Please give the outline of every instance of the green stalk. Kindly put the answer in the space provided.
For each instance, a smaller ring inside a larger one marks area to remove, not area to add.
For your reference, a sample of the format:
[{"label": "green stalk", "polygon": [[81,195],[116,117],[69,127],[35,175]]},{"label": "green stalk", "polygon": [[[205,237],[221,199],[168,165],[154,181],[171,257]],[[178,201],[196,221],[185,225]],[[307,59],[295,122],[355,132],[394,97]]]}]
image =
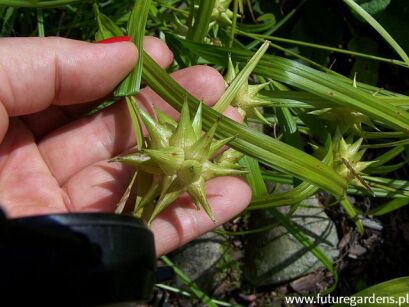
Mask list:
[{"label": "green stalk", "polygon": [[138,61],[135,67],[127,77],[120,85],[116,90],[114,94],[115,96],[119,97],[135,95],[139,92],[141,81],[142,72],[143,66],[143,52],[141,52],[143,49],[143,42],[148,15],[151,4],[151,0],[136,0],[129,19],[128,26],[128,33],[137,47],[139,51],[138,56]]},{"label": "green stalk", "polygon": [[392,37],[377,21],[358,4],[351,0],[343,0],[343,2],[349,6],[353,11],[361,17],[373,27],[384,39],[401,57],[408,66],[409,64],[409,58],[405,51],[402,48]]},{"label": "green stalk", "polygon": [[340,203],[349,217],[354,221],[357,228],[357,229],[361,235],[363,235],[365,231],[364,230],[362,223],[359,218],[359,213],[349,200],[346,194],[345,197],[340,200]]},{"label": "green stalk", "polygon": [[[299,2],[297,6],[293,9],[284,17],[278,22],[270,29],[263,34],[265,35],[270,35],[275,32],[288,22],[295,14],[301,7],[306,1],[307,0],[303,0]],[[252,42],[246,46],[248,50],[255,48],[259,43],[260,45],[260,41],[254,41]]]},{"label": "green stalk", "polygon": [[43,9],[39,8],[37,10],[37,18],[38,36],[41,37],[45,37],[44,20]]},{"label": "green stalk", "polygon": [[408,68],[408,63],[399,60],[386,58],[381,57],[343,49],[317,44],[296,40],[279,37],[262,34],[248,33],[237,29],[236,33],[241,35],[260,40],[260,41],[265,40],[275,41],[290,44],[306,47],[334,52],[343,54],[347,54],[352,56],[364,58],[402,66]]},{"label": "green stalk", "polygon": [[200,0],[199,7],[195,16],[195,21],[193,25],[189,30],[187,37],[189,39],[196,42],[202,42],[207,34],[211,18],[216,0]]},{"label": "green stalk", "polygon": [[5,6],[17,7],[32,8],[54,8],[64,6],[68,4],[70,4],[81,1],[82,0],[65,0],[43,1],[32,1],[26,0],[28,1],[20,0],[0,0],[0,5]]},{"label": "green stalk", "polygon": [[229,43],[228,45],[230,49],[233,45],[235,34],[236,29],[237,25],[237,18],[238,12],[239,0],[234,0],[233,12],[233,16],[231,30],[229,39]]}]

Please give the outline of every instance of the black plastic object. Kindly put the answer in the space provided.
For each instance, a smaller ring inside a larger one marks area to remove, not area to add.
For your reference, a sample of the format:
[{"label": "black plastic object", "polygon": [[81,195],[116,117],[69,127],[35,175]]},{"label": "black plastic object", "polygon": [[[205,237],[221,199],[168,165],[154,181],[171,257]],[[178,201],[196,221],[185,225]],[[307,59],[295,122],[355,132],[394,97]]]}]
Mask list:
[{"label": "black plastic object", "polygon": [[155,280],[156,261],[153,235],[141,220],[126,216],[96,213],[47,215],[7,220],[0,211],[0,306],[21,306],[25,304],[32,306],[95,306],[123,302],[147,301],[151,297]]}]

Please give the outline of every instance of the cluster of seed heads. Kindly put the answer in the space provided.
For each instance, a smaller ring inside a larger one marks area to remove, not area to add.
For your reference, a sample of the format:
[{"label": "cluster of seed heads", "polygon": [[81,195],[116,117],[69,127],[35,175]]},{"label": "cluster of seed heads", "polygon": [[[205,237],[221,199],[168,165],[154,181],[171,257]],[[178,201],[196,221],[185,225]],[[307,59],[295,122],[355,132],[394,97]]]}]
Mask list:
[{"label": "cluster of seed heads", "polygon": [[215,222],[213,214],[205,193],[205,183],[214,177],[232,175],[240,175],[244,173],[237,162],[243,156],[231,148],[213,159],[220,149],[231,141],[233,137],[220,140],[214,140],[217,124],[216,122],[207,133],[202,133],[202,105],[199,106],[193,120],[191,120],[188,104],[184,103],[181,113],[179,123],[160,111],[155,110],[157,120],[142,110],[139,111],[140,118],[149,133],[146,148],[114,159],[117,162],[121,162],[136,168],[139,175],[145,176],[150,174],[152,178],[152,184],[137,201],[135,208],[135,214],[142,217],[150,223],[154,218],[185,192],[189,194],[197,208],[202,207],[213,222]]}]

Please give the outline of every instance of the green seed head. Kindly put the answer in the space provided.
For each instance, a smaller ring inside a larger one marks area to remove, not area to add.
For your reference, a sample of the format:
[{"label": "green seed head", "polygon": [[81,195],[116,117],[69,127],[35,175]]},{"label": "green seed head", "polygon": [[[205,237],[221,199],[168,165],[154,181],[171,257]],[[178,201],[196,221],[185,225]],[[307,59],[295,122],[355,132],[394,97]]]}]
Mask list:
[{"label": "green seed head", "polygon": [[216,0],[212,15],[212,19],[217,22],[221,24],[228,25],[232,24],[233,12],[229,9],[230,3],[231,5],[232,0]]},{"label": "green seed head", "polygon": [[227,150],[212,162],[213,155],[231,140],[231,138],[216,141],[213,139],[217,128],[216,122],[207,133],[202,133],[202,105],[199,106],[193,120],[191,120],[188,104],[186,102],[182,109],[179,124],[164,114],[156,111],[157,120],[155,120],[145,112],[141,110],[141,118],[149,134],[148,142],[149,147],[141,152],[136,152],[114,159],[114,161],[121,162],[135,167],[142,175],[151,174],[154,178],[151,187],[143,193],[139,193],[135,211],[139,215],[145,217],[149,223],[183,193],[187,191],[198,208],[202,207],[214,222],[214,218],[207,200],[205,190],[205,182],[217,176],[236,175],[244,174],[237,163],[242,155],[232,150]]},{"label": "green seed head", "polygon": [[[265,118],[262,114],[259,109],[260,107],[272,105],[270,101],[266,100],[261,96],[260,97],[259,92],[271,84],[269,82],[261,84],[250,85],[246,80],[241,86],[236,96],[233,100],[231,104],[234,108],[235,106],[243,118],[248,117],[256,117],[266,124],[271,125]],[[230,57],[227,71],[225,77],[225,82],[227,86],[231,84],[236,77],[239,72],[238,67],[233,65]]]},{"label": "green seed head", "polygon": [[339,129],[337,129],[336,134],[333,139],[334,163],[334,168],[336,172],[345,178],[351,183],[364,188],[368,188],[366,184],[360,176],[364,170],[375,161],[361,161],[362,158],[365,152],[365,149],[360,150],[363,139],[361,138],[354,142],[348,142],[343,138]]}]

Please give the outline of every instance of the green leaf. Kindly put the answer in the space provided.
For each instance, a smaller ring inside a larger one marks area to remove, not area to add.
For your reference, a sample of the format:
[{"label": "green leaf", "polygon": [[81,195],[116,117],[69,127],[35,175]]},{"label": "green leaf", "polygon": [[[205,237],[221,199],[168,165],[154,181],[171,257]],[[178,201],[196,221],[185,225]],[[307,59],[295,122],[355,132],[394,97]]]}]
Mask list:
[{"label": "green leaf", "polygon": [[[350,302],[354,301],[356,304],[356,306],[362,307],[385,306],[409,306],[408,302],[409,284],[409,277],[401,277],[378,284],[374,286],[368,288],[355,294],[350,298]],[[331,306],[352,306],[352,304],[335,304]],[[380,299],[374,301],[376,298]]]},{"label": "green leaf", "polygon": [[[341,197],[346,189],[346,181],[336,173],[329,167],[317,159],[286,144],[272,138],[264,134],[253,130],[226,117],[214,110],[204,105],[203,108],[203,126],[207,131],[217,121],[219,121],[216,137],[220,139],[236,136],[238,136],[228,144],[233,148],[257,159],[261,162],[279,170],[293,175],[303,180],[308,181],[330,192],[337,196]],[[197,109],[200,102],[185,90],[151,59],[150,56],[144,53],[144,68],[143,73],[144,79],[151,88],[177,110],[181,110],[182,105],[184,100],[187,99],[191,111]]]},{"label": "green leaf", "polygon": [[396,198],[378,207],[367,212],[366,214],[370,216],[372,215],[377,216],[385,215],[386,214],[399,209],[409,204],[409,198]]},{"label": "green leaf", "polygon": [[239,27],[240,30],[245,32],[256,33],[265,31],[269,30],[276,24],[276,20],[274,15],[272,14],[265,14],[259,17],[258,17],[256,21],[260,23],[258,24],[241,24]]},{"label": "green leaf", "polygon": [[151,0],[136,0],[128,22],[128,34],[132,37],[132,41],[134,42],[138,49],[138,61],[135,67],[127,77],[120,85],[116,90],[114,94],[115,96],[119,97],[135,95],[139,92],[141,81],[142,72],[143,66],[143,41],[145,33],[145,29],[150,8],[151,4]]},{"label": "green leaf", "polygon": [[98,30],[95,35],[96,42],[97,41],[98,41],[106,39],[117,36],[122,36],[124,35],[122,31],[117,24],[113,22],[110,18],[100,12],[97,4],[95,3],[93,7],[96,17],[98,26]]}]

